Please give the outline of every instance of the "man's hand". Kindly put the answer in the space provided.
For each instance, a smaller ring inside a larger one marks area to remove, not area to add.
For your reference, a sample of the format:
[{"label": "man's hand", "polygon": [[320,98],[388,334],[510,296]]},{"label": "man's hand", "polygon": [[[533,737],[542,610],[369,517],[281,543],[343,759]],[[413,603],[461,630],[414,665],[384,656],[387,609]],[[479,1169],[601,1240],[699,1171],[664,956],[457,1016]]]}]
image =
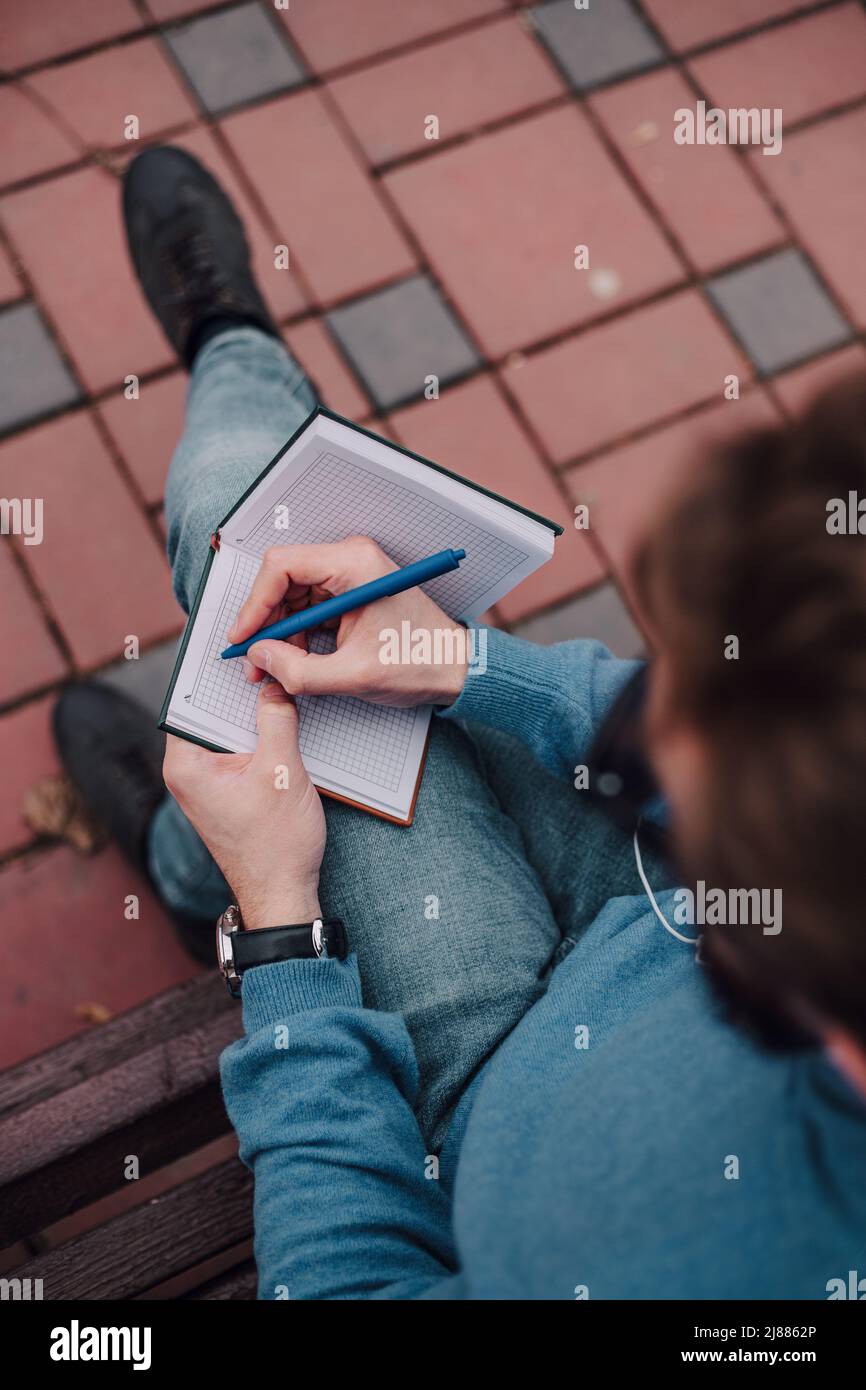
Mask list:
[{"label": "man's hand", "polygon": [[325,818],[319,797],[301,761],[298,740],[298,714],[294,705],[277,682],[266,682],[260,691],[257,714],[259,740],[254,754],[217,754],[180,738],[168,736],[164,768],[166,785],[198,832],[228,880],[248,929],[312,921],[319,916],[318,883],[326,836]]},{"label": "man's hand", "polygon": [[[451,705],[462,689],[467,673],[467,633],[417,587],[348,613],[339,621],[334,654],[323,655],[307,652],[304,638],[260,641],[250,648],[245,669],[249,680],[260,680],[266,671],[293,695],[345,694],[392,706],[411,706],[428,703]],[[275,619],[391,572],[397,568],[374,541],[366,537],[354,537],[336,544],[280,546],[267,551],[252,588],[227,639],[239,643]],[[385,664],[382,633],[389,629],[398,633],[407,621],[411,632],[439,633],[442,662]],[[453,635],[452,640],[441,640],[446,633]]]}]

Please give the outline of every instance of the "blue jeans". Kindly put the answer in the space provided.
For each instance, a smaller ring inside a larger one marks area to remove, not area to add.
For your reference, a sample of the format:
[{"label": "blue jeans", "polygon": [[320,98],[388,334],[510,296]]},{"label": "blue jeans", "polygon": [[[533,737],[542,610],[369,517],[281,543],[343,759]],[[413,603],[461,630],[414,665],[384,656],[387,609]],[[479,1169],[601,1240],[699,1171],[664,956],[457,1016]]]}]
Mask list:
[{"label": "blue jeans", "polygon": [[[468,730],[435,718],[413,825],[406,830],[325,798],[328,836],[320,883],[323,913],[344,919],[358,960],[367,1005],[403,1014],[416,1047],[421,1079],[417,1116],[432,1145],[440,1143],[454,1105],[477,1070],[544,991],[551,969],[611,895],[640,891],[629,839],[542,767],[514,740],[478,726]],[[185,430],[172,461],[166,495],[169,552],[177,598],[187,612],[193,602],[213,529],[316,404],[313,387],[281,344],[255,329],[238,328],[212,339],[195,359],[189,390]],[[169,796],[151,824],[150,871],[165,901],[178,911],[215,919],[230,900],[229,888],[201,839]]]}]

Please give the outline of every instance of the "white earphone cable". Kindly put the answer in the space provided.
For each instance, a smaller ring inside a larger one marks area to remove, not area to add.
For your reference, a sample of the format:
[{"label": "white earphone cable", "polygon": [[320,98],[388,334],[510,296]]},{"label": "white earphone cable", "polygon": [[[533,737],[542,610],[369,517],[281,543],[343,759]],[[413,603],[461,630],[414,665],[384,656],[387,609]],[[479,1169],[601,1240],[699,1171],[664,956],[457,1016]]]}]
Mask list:
[{"label": "white earphone cable", "polygon": [[635,829],[633,837],[634,852],[639,876],[644,889],[649,899],[654,912],[664,928],[668,932],[682,943],[697,947],[700,943],[700,936],[693,938],[684,935],[671,926],[660,909],[645,873],[642,861],[638,838],[639,824]]}]

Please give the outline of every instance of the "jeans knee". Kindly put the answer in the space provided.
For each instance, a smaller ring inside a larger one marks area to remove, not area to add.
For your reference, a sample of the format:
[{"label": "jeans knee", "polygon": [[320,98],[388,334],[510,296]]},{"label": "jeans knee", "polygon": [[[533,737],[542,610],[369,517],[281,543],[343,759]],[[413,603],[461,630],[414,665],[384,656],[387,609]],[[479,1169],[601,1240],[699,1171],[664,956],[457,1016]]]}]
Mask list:
[{"label": "jeans knee", "polygon": [[166,492],[165,511],[168,557],[172,569],[174,592],[181,606],[188,612],[194,600],[212,536],[242,494],[244,483],[239,483],[237,466],[232,465],[186,475],[182,469],[173,469]]}]

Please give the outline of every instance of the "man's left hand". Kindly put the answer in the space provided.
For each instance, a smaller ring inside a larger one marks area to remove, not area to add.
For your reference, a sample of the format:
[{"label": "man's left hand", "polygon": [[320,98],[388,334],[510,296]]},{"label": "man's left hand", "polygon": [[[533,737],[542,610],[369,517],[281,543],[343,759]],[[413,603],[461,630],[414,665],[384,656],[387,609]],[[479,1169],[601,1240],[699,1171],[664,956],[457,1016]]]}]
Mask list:
[{"label": "man's left hand", "polygon": [[295,705],[276,681],[263,684],[257,707],[258,745],[253,754],[220,754],[169,734],[163,771],[166,785],[209,849],[231,887],[248,929],[307,922],[321,915],[318,896],[319,871],[325,847],[326,827],[321,801],[302,763],[298,741],[298,715]]}]

